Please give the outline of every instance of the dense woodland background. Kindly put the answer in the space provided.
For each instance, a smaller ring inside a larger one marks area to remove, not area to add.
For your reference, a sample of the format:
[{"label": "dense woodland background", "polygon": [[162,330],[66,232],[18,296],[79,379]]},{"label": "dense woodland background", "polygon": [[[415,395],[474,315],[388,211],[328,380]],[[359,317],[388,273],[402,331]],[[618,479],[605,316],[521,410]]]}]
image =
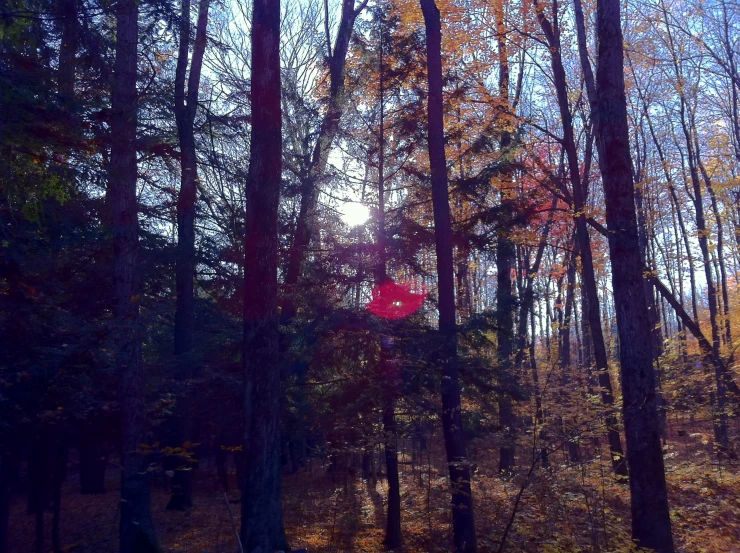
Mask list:
[{"label": "dense woodland background", "polygon": [[739,394],[736,358],[740,320],[740,6],[728,0],[633,0],[556,0],[180,0],[0,0],[0,553],[173,551],[213,553],[293,551],[628,552],[639,546],[661,552],[740,552]]}]

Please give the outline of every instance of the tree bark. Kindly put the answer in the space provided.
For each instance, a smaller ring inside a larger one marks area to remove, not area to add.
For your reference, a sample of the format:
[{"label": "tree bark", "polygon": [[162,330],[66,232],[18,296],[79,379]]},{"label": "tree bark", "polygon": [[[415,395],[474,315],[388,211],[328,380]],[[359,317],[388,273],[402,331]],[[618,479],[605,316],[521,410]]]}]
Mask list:
[{"label": "tree bark", "polygon": [[673,553],[673,548],[657,406],[656,379],[652,357],[650,319],[645,298],[632,179],[628,124],[623,71],[623,44],[619,0],[599,0],[597,7],[598,63],[597,76],[598,139],[600,143],[600,164],[605,195],[614,298],[620,345],[620,363],[623,397],[623,409],[630,479],[632,522],[632,536],[639,547],[655,549],[657,553]]},{"label": "tree bark", "polygon": [[452,231],[446,165],[443,114],[443,98],[440,13],[434,0],[419,0],[425,21],[429,94],[428,99],[428,141],[431,176],[439,298],[439,329],[441,337],[442,362],[442,382],[441,386],[443,430],[451,482],[454,548],[456,553],[472,553],[477,550],[470,476],[470,470],[462,428],[460,390],[457,361],[457,353]]},{"label": "tree bark", "polygon": [[136,144],[138,103],[137,85],[138,3],[134,0],[122,0],[116,4],[117,38],[116,42],[112,98],[111,143],[107,197],[112,223],[114,256],[116,369],[118,376],[118,396],[121,424],[121,466],[120,553],[146,553],[159,550],[151,518],[149,475],[145,471],[146,457],[138,452],[141,443],[145,442],[145,427],[146,419],[142,365],[141,338],[139,323],[140,282],[138,225]]},{"label": "tree bark", "polygon": [[277,297],[278,241],[278,218],[282,165],[280,45],[280,2],[275,0],[256,0],[254,4],[251,35],[252,51],[251,82],[252,121],[249,171],[247,180],[245,254],[244,339],[243,357],[245,392],[244,458],[245,462],[242,502],[241,540],[247,553],[259,548],[264,552],[287,549],[283,523],[280,474],[280,429],[279,422],[280,400],[278,303]]}]

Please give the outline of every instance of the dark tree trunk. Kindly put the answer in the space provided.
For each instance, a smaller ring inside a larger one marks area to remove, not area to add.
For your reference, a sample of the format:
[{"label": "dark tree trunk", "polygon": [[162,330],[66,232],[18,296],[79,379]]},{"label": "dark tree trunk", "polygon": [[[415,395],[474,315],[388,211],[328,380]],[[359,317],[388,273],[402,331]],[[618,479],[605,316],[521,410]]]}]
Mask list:
[{"label": "dark tree trunk", "polygon": [[457,361],[457,352],[452,230],[447,179],[444,139],[440,13],[434,0],[420,0],[425,22],[429,94],[428,99],[428,112],[429,154],[431,174],[439,296],[439,327],[441,343],[442,382],[441,386],[443,430],[451,483],[454,548],[456,553],[474,553],[477,549],[469,465],[462,428],[460,390]]},{"label": "dark tree trunk", "polygon": [[35,514],[35,530],[34,553],[44,553],[44,509],[38,509]]},{"label": "dark tree trunk", "polygon": [[[598,293],[593,262],[590,238],[585,214],[587,195],[587,190],[580,174],[579,162],[568,96],[566,75],[561,56],[560,32],[557,22],[557,4],[553,4],[553,24],[545,16],[544,10],[537,9],[537,18],[550,46],[553,77],[563,129],[563,146],[567,158],[571,185],[576,234],[581,255],[582,271],[582,291],[587,298],[588,311],[583,315],[589,326],[597,374],[603,402],[609,411],[606,417],[608,438],[612,460],[612,465],[616,475],[623,478],[627,476],[627,469],[618,428],[618,421],[612,409],[614,398],[611,380],[608,370],[608,358],[602,329]],[[598,111],[595,119],[598,120]]]},{"label": "dark tree trunk", "polygon": [[54,442],[56,448],[52,476],[52,494],[53,508],[52,531],[52,546],[54,553],[61,553],[62,551],[60,532],[60,524],[62,493],[62,486],[66,477],[68,456],[68,447],[66,429],[60,427],[56,432]]},{"label": "dark tree trunk", "polygon": [[[6,451],[0,454],[0,553],[9,553],[9,547],[8,545],[9,533],[10,499],[13,489],[13,484],[16,480],[16,460],[11,454]],[[2,445],[7,447],[7,443]]]},{"label": "dark tree trunk", "polygon": [[[190,0],[183,0],[180,26],[179,49],[175,80],[175,117],[177,125],[181,159],[181,181],[177,204],[177,224],[178,240],[176,252],[176,301],[174,347],[175,355],[187,354],[191,350],[194,322],[194,305],[195,245],[195,211],[198,183],[196,147],[194,129],[194,122],[197,110],[198,95],[203,58],[206,45],[206,34],[210,0],[200,0],[195,41],[186,92],[185,87],[189,53],[191,28],[190,19]],[[190,373],[190,364],[186,361],[180,367],[181,372]],[[187,378],[188,374],[180,376]]]},{"label": "dark tree trunk", "polygon": [[537,14],[540,24],[550,46],[553,76],[563,127],[563,145],[568,163],[571,184],[573,191],[573,209],[575,213],[576,236],[581,254],[581,270],[583,294],[588,298],[588,311],[582,315],[588,322],[602,401],[609,411],[606,417],[607,435],[615,474],[619,477],[627,477],[627,466],[624,457],[617,418],[612,409],[614,397],[604,336],[601,326],[601,315],[599,307],[599,298],[591,249],[591,242],[585,215],[587,192],[585,184],[581,178],[577,150],[573,128],[573,119],[570,109],[567,84],[560,48],[560,31],[557,24],[557,14],[553,11],[553,24],[546,18],[543,10],[538,10]]},{"label": "dark tree trunk", "polygon": [[600,142],[600,165],[605,195],[614,298],[619,336],[624,419],[630,479],[632,522],[632,536],[639,547],[655,549],[659,553],[673,553],[673,548],[657,406],[656,379],[652,357],[650,317],[647,307],[640,254],[631,166],[628,125],[623,70],[623,44],[619,0],[599,0],[597,9],[598,64],[597,77],[598,129],[597,137]]},{"label": "dark tree trunk", "polygon": [[112,99],[111,142],[107,197],[112,226],[114,255],[116,368],[118,376],[118,396],[121,424],[121,464],[120,553],[146,553],[159,550],[151,519],[149,477],[144,470],[147,459],[138,452],[139,444],[145,442],[145,414],[140,332],[138,319],[140,294],[138,229],[136,136],[137,132],[137,81],[138,3],[133,0],[122,0],[116,4],[117,38],[116,43]]},{"label": "dark tree trunk", "polygon": [[[197,171],[197,157],[194,128],[203,59],[207,40],[206,35],[210,0],[200,0],[195,40],[186,93],[185,86],[190,44],[190,0],[183,0],[180,26],[179,49],[175,80],[175,112],[181,155],[181,182],[177,204],[177,221],[178,241],[176,251],[175,275],[176,279],[176,304],[174,338],[174,352],[178,359],[178,379],[183,380],[195,376],[195,366],[190,354],[192,347],[194,323],[194,281],[196,261],[195,234],[196,201],[199,182]],[[172,495],[165,509],[182,511],[192,507],[192,465],[187,458],[181,457],[172,480]],[[185,440],[192,440],[192,413],[194,409],[192,398],[186,395],[178,408],[176,424],[182,441],[173,445],[181,448]]]},{"label": "dark tree trunk", "polygon": [[80,473],[80,485],[82,494],[101,494],[105,493],[105,474],[108,462],[108,454],[105,448],[97,426],[94,422],[82,426],[80,430],[79,445]]},{"label": "dark tree trunk", "polygon": [[259,548],[264,552],[287,549],[283,523],[280,474],[280,447],[281,441],[279,421],[280,399],[278,303],[277,298],[278,240],[278,217],[282,164],[280,45],[280,2],[276,0],[256,0],[254,4],[251,35],[252,52],[251,83],[252,128],[246,206],[244,327],[244,347],[243,354],[245,393],[244,460],[245,464],[242,503],[241,540],[247,553]]},{"label": "dark tree trunk", "polygon": [[49,455],[48,443],[49,435],[45,428],[39,428],[33,436],[31,442],[29,450],[27,466],[28,476],[28,495],[27,510],[28,514],[34,514],[43,511],[47,508],[49,500],[49,480],[48,467],[47,463]]},{"label": "dark tree trunk", "polygon": [[[514,333],[514,297],[512,291],[511,271],[515,260],[515,249],[509,235],[510,221],[501,220],[497,232],[497,245],[496,260],[497,270],[496,315],[497,358],[499,369],[499,379],[505,391],[514,386],[517,375],[513,373]],[[500,448],[499,471],[505,474],[513,472],[515,464],[516,418],[513,412],[512,395],[504,391],[499,394],[499,421],[502,431],[503,442]],[[495,10],[496,22],[499,32],[497,38],[499,54],[499,93],[509,109],[509,84],[508,50],[504,31],[503,10],[500,5]],[[501,134],[500,147],[500,155],[508,159],[510,155],[511,135],[507,130]],[[505,167],[502,172],[502,185],[511,185],[512,173],[511,167]],[[507,203],[509,191],[504,189],[500,194],[502,205]]]},{"label": "dark tree trunk", "polygon": [[[399,549],[402,543],[401,522],[400,486],[398,470],[397,445],[397,430],[395,416],[395,400],[397,393],[395,381],[396,376],[391,364],[391,354],[392,338],[388,336],[380,336],[379,380],[383,383],[383,419],[384,444],[388,485],[388,499],[387,522],[384,544],[389,549]],[[385,219],[385,162],[384,93],[384,52],[383,48],[384,30],[381,26],[379,70],[379,105],[378,184],[378,216],[376,238],[378,253],[378,262],[376,270],[376,283],[379,285],[387,281],[387,261]]]},{"label": "dark tree trunk", "polygon": [[[196,369],[191,354],[194,324],[194,282],[196,262],[195,235],[196,201],[199,184],[194,126],[202,65],[206,44],[206,35],[210,0],[200,0],[195,39],[186,92],[185,87],[191,37],[190,12],[190,0],[183,0],[180,24],[179,48],[175,79],[175,114],[180,148],[181,178],[177,204],[177,226],[178,238],[175,261],[176,301],[174,339],[174,350],[178,364],[177,378],[182,381],[195,376]],[[192,464],[185,456],[176,461],[175,473],[172,480],[172,495],[165,509],[182,511],[192,507]],[[177,407],[175,424],[179,427],[175,433],[181,439],[172,446],[182,447],[186,440],[195,441],[192,431],[193,398],[186,393]]]},{"label": "dark tree trunk", "polygon": [[401,522],[400,483],[398,470],[397,447],[397,433],[395,417],[395,409],[393,399],[389,397],[383,407],[383,427],[385,438],[385,450],[388,487],[388,503],[387,524],[384,545],[389,549],[395,549],[400,548],[402,543]]}]

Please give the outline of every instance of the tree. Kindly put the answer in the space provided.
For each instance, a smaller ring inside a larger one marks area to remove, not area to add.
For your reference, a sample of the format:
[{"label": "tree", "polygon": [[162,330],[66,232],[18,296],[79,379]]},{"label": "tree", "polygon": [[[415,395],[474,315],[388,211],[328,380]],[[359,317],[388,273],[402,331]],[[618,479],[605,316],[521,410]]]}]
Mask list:
[{"label": "tree", "polygon": [[[582,284],[586,307],[583,314],[588,323],[596,368],[603,403],[609,408],[614,404],[613,388],[608,370],[608,359],[602,327],[597,285],[595,275],[591,243],[585,215],[587,192],[587,179],[581,179],[580,164],[574,133],[573,118],[569,104],[566,75],[563,63],[557,10],[559,5],[555,0],[552,5],[553,13],[552,22],[545,16],[545,12],[535,3],[537,16],[550,48],[553,77],[563,130],[563,147],[568,164],[569,178],[572,188],[572,204],[574,212],[574,219],[582,266]],[[627,470],[615,413],[609,413],[606,418],[609,444],[612,457],[612,463],[616,476],[627,477]],[[589,75],[590,65],[586,65],[585,74]],[[586,83],[591,82],[587,76]]]},{"label": "tree", "polygon": [[118,375],[118,396],[121,424],[121,488],[120,549],[122,553],[153,552],[159,550],[151,518],[149,487],[149,473],[145,472],[147,458],[139,452],[140,444],[144,442],[146,418],[142,364],[141,335],[139,324],[140,281],[137,188],[137,151],[136,147],[138,94],[137,87],[138,3],[134,0],[124,0],[116,5],[117,33],[114,72],[112,85],[111,146],[106,202],[112,226],[114,263],[116,371]]},{"label": "tree", "polygon": [[356,9],[354,0],[342,0],[342,13],[333,48],[330,40],[328,20],[328,0],[325,1],[326,51],[329,73],[329,96],[327,100],[327,108],[310,155],[300,174],[301,188],[301,201],[295,231],[289,252],[284,282],[288,292],[281,304],[281,325],[288,325],[295,315],[296,309],[293,294],[300,277],[305,250],[309,247],[314,231],[320,181],[324,174],[333,143],[338,132],[347,99],[345,91],[345,66],[355,20],[365,7],[368,0],[363,0]]},{"label": "tree", "polygon": [[[183,0],[180,21],[179,47],[175,79],[175,116],[180,147],[180,162],[181,166],[180,187],[177,203],[177,228],[178,236],[175,265],[175,289],[176,295],[174,341],[174,352],[178,359],[178,378],[185,379],[194,376],[192,360],[188,356],[192,348],[194,321],[194,281],[196,260],[195,235],[196,200],[199,183],[194,125],[197,109],[202,66],[206,45],[206,33],[210,0],[201,0],[199,6],[196,33],[186,92],[185,85],[191,39],[190,10],[190,0]],[[191,466],[178,467],[173,478],[173,495],[166,509],[183,510],[193,505],[190,478]],[[174,445],[179,446],[184,442],[189,430],[187,421],[191,416],[192,405],[179,411],[180,440]],[[188,462],[184,460],[176,461],[177,465]]]},{"label": "tree", "polygon": [[280,2],[272,0],[255,0],[253,9],[251,39],[252,48],[251,83],[252,119],[249,172],[247,178],[244,299],[244,341],[243,350],[245,414],[244,437],[245,480],[242,489],[241,540],[247,552],[286,549],[281,498],[280,469],[280,399],[278,303],[278,218],[282,165],[282,139],[280,50]]},{"label": "tree", "polygon": [[620,366],[623,397],[623,409],[631,496],[632,534],[638,546],[653,549],[660,553],[673,553],[673,546],[662,450],[660,438],[660,422],[657,409],[656,379],[652,356],[650,316],[645,298],[635,205],[623,69],[623,44],[619,0],[599,0],[597,10],[598,66],[596,78],[598,139],[600,143],[600,165],[604,189],[614,296],[620,347]]},{"label": "tree", "polygon": [[441,54],[441,18],[435,0],[420,0],[426,31],[428,94],[428,143],[432,188],[439,303],[440,361],[442,368],[442,417],[446,451],[451,483],[454,548],[457,553],[472,553],[477,550],[470,473],[462,427],[460,391],[458,372],[452,230],[447,180],[447,172],[444,141],[442,63]]}]

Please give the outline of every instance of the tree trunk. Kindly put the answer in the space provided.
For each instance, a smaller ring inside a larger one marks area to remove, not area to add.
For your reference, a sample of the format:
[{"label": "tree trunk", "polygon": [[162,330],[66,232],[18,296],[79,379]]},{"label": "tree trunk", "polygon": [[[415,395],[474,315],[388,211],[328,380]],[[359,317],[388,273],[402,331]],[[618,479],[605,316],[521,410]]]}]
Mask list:
[{"label": "tree trunk", "polygon": [[597,82],[598,124],[597,138],[600,142],[600,164],[605,195],[614,298],[620,345],[620,362],[623,397],[623,409],[629,468],[632,518],[632,536],[639,547],[655,549],[659,553],[673,553],[673,548],[657,406],[656,379],[652,357],[650,317],[647,308],[640,255],[631,167],[628,125],[623,70],[623,44],[619,0],[599,0],[597,10],[598,59]]},{"label": "tree trunk", "polygon": [[60,534],[60,524],[62,493],[62,486],[66,477],[68,456],[68,447],[66,429],[62,428],[58,428],[54,440],[56,449],[53,469],[52,482],[53,519],[52,520],[52,546],[54,553],[62,553],[61,539]]},{"label": "tree trunk", "polygon": [[439,327],[441,343],[442,382],[441,387],[443,429],[451,482],[454,549],[456,553],[474,553],[477,549],[469,466],[462,428],[460,389],[458,376],[452,230],[447,179],[444,140],[442,69],[441,50],[441,28],[440,13],[434,0],[420,0],[426,32],[428,81],[428,140],[431,174],[439,298]]},{"label": "tree trunk", "polygon": [[608,438],[614,472],[619,478],[627,477],[627,469],[619,433],[617,418],[612,409],[614,398],[611,380],[608,370],[608,358],[602,330],[598,293],[593,262],[590,238],[585,215],[587,192],[581,178],[578,157],[568,96],[566,75],[562,61],[559,29],[557,25],[557,14],[553,13],[554,27],[545,16],[544,10],[537,9],[537,18],[550,46],[553,77],[563,129],[563,146],[567,158],[572,191],[574,217],[582,264],[582,284],[583,292],[587,299],[588,310],[583,316],[588,322],[602,400],[608,410],[606,418]]},{"label": "tree trunk", "polygon": [[[0,553],[9,553],[9,547],[8,545],[9,533],[10,499],[13,489],[13,483],[17,480],[16,469],[16,459],[6,450],[0,456]],[[8,444],[3,444],[6,448]]]},{"label": "tree trunk", "polygon": [[[513,317],[515,301],[512,291],[511,271],[515,261],[515,247],[509,236],[510,221],[500,220],[497,232],[497,243],[496,260],[497,270],[496,315],[497,359],[499,367],[499,379],[504,390],[514,386],[518,375],[513,373],[514,333],[514,321]],[[502,429],[503,442],[500,448],[499,473],[508,474],[514,472],[515,462],[516,420],[513,410],[511,394],[502,391],[499,395],[499,423]],[[497,37],[499,60],[499,94],[509,110],[509,79],[508,52],[504,25],[503,4],[497,4],[495,11],[496,23],[498,31]],[[500,155],[505,159],[510,158],[511,134],[503,130],[500,141]],[[503,186],[512,186],[512,167],[504,167],[501,180]],[[507,203],[510,190],[502,190],[500,194],[502,205]]]},{"label": "tree trunk", "polygon": [[138,319],[140,294],[138,229],[136,136],[137,132],[137,81],[138,3],[133,0],[122,0],[116,4],[117,33],[112,97],[111,142],[107,197],[112,222],[114,255],[116,368],[118,376],[118,396],[121,424],[121,466],[120,553],[148,553],[159,549],[151,519],[149,477],[145,471],[146,457],[138,453],[139,445],[145,441],[145,414],[140,332]]},{"label": "tree trunk", "polygon": [[388,502],[387,523],[384,544],[388,549],[400,549],[402,542],[401,521],[400,486],[397,453],[397,434],[394,402],[392,398],[388,397],[383,408],[383,427],[385,438],[385,451],[388,487]]},{"label": "tree trunk", "polygon": [[[397,430],[395,416],[395,400],[397,393],[395,380],[396,376],[391,363],[391,352],[392,338],[388,336],[380,336],[379,378],[383,385],[383,419],[384,442],[388,488],[388,499],[387,522],[384,544],[389,549],[400,548],[402,543],[401,522],[400,487],[397,453]],[[384,127],[385,105],[383,42],[384,30],[381,26],[379,70],[379,112],[378,177],[378,217],[376,235],[378,254],[378,260],[375,273],[376,285],[381,285],[388,280],[385,221],[385,131]]]},{"label": "tree trunk", "polygon": [[[176,249],[175,275],[176,279],[176,302],[174,340],[174,350],[178,363],[177,378],[182,381],[195,376],[195,366],[190,355],[193,341],[194,317],[194,281],[196,261],[195,236],[196,199],[199,182],[197,170],[197,158],[194,128],[202,65],[206,44],[206,34],[210,0],[200,0],[196,34],[186,93],[185,84],[190,42],[190,0],[183,0],[180,26],[179,49],[175,80],[175,113],[181,157],[181,181],[177,204],[177,221],[178,241]],[[167,510],[185,510],[192,506],[192,467],[187,458],[181,456],[172,481],[172,495],[166,507]],[[194,409],[192,398],[186,394],[178,406],[175,424],[179,427],[176,433],[183,439],[173,446],[182,447],[185,440],[195,441],[192,432],[192,413]]]},{"label": "tree trunk", "polygon": [[79,448],[80,470],[80,485],[82,494],[101,494],[105,493],[105,474],[108,462],[108,455],[104,447],[97,425],[93,421],[80,427]]},{"label": "tree trunk", "polygon": [[[182,10],[180,24],[179,48],[175,80],[175,117],[177,125],[181,159],[181,179],[177,205],[177,223],[178,241],[176,251],[176,302],[174,344],[175,355],[179,356],[187,353],[191,350],[194,324],[194,310],[195,240],[195,208],[198,184],[196,145],[194,131],[194,122],[197,110],[198,95],[203,58],[206,45],[206,34],[210,0],[200,0],[195,40],[186,93],[185,87],[190,43],[190,0],[182,0]],[[191,373],[191,363],[181,360],[180,372]],[[190,374],[182,374],[182,378],[187,378]]]},{"label": "tree trunk", "polygon": [[280,474],[280,399],[278,303],[277,297],[278,241],[278,215],[282,165],[280,45],[280,2],[275,0],[256,0],[254,4],[251,35],[252,53],[251,84],[252,127],[246,205],[244,326],[244,347],[243,354],[245,393],[244,459],[245,463],[242,505],[241,538],[246,552],[250,553],[259,547],[264,552],[287,549],[283,523]]}]

